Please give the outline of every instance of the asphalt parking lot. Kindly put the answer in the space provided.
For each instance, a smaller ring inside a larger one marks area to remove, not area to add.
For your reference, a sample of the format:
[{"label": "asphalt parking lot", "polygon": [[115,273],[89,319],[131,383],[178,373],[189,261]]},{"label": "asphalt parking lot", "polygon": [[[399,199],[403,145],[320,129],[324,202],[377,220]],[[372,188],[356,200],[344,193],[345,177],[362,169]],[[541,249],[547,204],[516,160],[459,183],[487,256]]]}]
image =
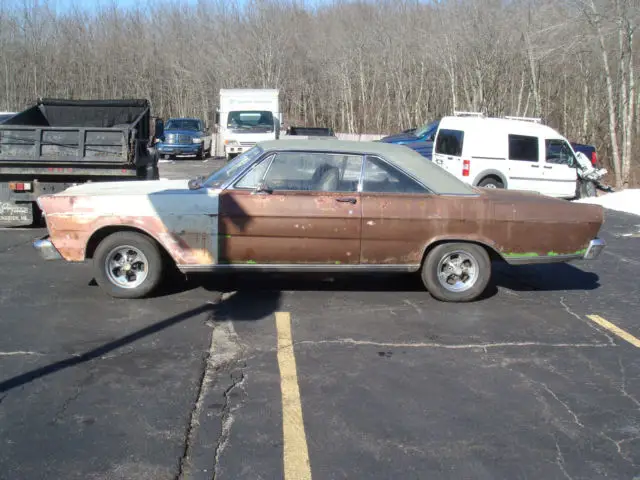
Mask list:
[{"label": "asphalt parking lot", "polygon": [[[213,478],[218,479],[390,478],[449,479],[640,479],[640,238],[640,218],[608,211],[603,236],[609,246],[596,262],[496,269],[495,284],[483,300],[469,304],[444,304],[429,297],[415,277],[222,276],[169,280],[161,295],[145,300],[113,300],[93,285],[89,266],[41,261],[30,246],[44,229],[1,230],[0,238],[0,479],[133,479]],[[178,178],[206,174],[220,167],[220,161],[181,160],[161,164],[161,177]]]}]

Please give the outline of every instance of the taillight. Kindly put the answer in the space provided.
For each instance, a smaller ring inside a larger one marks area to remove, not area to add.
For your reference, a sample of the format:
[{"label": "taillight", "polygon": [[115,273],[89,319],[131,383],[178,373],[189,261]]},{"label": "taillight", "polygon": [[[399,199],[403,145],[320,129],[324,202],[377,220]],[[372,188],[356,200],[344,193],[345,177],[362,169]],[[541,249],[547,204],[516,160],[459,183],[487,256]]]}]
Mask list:
[{"label": "taillight", "polygon": [[595,150],[594,150],[591,155],[591,162],[594,167],[596,167],[597,161],[597,156]]},{"label": "taillight", "polygon": [[462,176],[467,177],[469,176],[470,170],[470,160],[463,160],[463,163]]},{"label": "taillight", "polygon": [[20,192],[31,191],[32,187],[31,183],[15,182],[10,182],[9,185],[9,189],[15,192]]}]

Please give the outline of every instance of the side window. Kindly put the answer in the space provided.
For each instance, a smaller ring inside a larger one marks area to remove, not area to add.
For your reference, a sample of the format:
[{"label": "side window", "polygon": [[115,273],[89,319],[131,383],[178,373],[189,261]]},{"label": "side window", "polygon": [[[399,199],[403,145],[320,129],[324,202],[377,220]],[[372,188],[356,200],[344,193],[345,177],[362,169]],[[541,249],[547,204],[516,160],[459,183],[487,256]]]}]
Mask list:
[{"label": "side window", "polygon": [[402,172],[376,157],[368,156],[365,161],[364,177],[363,184],[363,192],[374,193],[430,193],[425,188]]},{"label": "side window", "polygon": [[277,154],[268,171],[264,181],[271,189],[278,190],[303,191],[345,192],[356,192],[359,181],[362,164],[362,156],[346,154],[332,154],[317,152],[283,152]]},{"label": "side window", "polygon": [[464,132],[459,130],[451,130],[443,129],[437,134],[435,152],[436,153],[458,157],[462,155],[464,136]]},{"label": "side window", "polygon": [[273,157],[273,154],[262,161],[252,167],[240,180],[235,183],[234,187],[240,189],[255,189],[259,183],[263,180],[265,174]]},{"label": "side window", "polygon": [[575,165],[576,161],[573,153],[570,147],[566,141],[558,139],[554,139],[550,140],[546,140],[546,162],[554,164],[563,164],[572,167]]},{"label": "side window", "polygon": [[539,162],[539,144],[538,137],[525,136],[521,135],[512,135],[508,135],[509,147],[509,159],[513,160],[535,162]]}]

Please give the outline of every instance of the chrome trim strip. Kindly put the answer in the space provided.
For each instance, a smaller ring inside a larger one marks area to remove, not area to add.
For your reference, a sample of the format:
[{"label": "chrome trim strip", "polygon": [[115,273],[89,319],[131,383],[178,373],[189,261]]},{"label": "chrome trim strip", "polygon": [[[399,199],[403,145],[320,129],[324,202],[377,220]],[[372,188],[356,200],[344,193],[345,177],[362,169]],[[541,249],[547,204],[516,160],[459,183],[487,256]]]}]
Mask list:
[{"label": "chrome trim strip", "polygon": [[583,254],[570,254],[568,255],[556,255],[550,256],[546,255],[534,256],[510,257],[503,257],[506,262],[511,265],[545,264],[554,263],[560,263],[583,259]]},{"label": "chrome trim strip", "polygon": [[198,272],[231,271],[231,270],[268,272],[329,273],[352,272],[374,273],[375,272],[386,272],[409,273],[418,271],[420,268],[420,264],[402,265],[393,264],[385,265],[360,264],[356,265],[310,264],[255,264],[238,263],[234,264],[200,265],[176,265],[182,273]]}]

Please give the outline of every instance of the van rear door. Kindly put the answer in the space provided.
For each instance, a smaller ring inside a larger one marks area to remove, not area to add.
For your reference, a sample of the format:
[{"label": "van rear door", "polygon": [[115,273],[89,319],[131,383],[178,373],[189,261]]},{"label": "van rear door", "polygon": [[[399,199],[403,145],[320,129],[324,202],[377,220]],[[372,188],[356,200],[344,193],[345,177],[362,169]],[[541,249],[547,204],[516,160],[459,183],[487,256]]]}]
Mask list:
[{"label": "van rear door", "polygon": [[469,182],[470,180],[468,164],[466,170],[463,168],[462,153],[464,141],[464,132],[460,130],[448,129],[440,129],[437,134],[435,142],[433,161],[438,165],[462,180]]}]

